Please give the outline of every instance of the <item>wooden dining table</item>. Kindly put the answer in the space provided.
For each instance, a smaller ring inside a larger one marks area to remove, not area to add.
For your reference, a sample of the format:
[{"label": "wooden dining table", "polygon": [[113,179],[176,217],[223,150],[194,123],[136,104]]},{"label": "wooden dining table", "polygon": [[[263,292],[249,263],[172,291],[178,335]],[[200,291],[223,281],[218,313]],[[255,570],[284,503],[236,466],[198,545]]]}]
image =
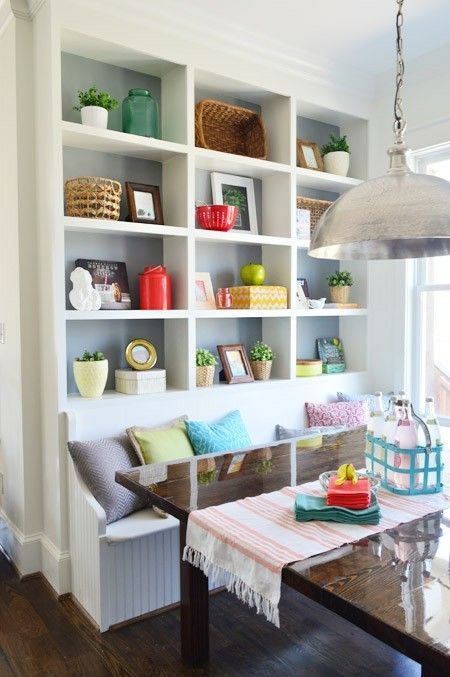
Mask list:
[{"label": "wooden dining table", "polygon": [[[295,590],[336,613],[420,664],[424,675],[450,676],[450,510],[437,512],[316,556],[284,566],[281,580]],[[195,668],[207,662],[209,654],[209,594],[208,579],[201,571],[182,559],[188,519],[192,511],[316,480],[321,472],[335,468],[345,462],[364,467],[365,428],[358,428],[313,440],[291,439],[248,450],[196,457],[136,468],[128,472],[116,474],[116,481],[180,521],[181,623],[181,650],[184,663]]]}]

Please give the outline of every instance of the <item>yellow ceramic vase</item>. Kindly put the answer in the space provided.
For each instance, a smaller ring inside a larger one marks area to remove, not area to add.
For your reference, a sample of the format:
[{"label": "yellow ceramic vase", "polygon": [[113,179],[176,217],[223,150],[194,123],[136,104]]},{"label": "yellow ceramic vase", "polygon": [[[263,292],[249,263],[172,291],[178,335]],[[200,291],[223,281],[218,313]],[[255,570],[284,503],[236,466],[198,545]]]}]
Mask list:
[{"label": "yellow ceramic vase", "polygon": [[108,359],[98,361],[74,361],[73,367],[75,382],[82,397],[89,398],[100,398],[104,391],[108,374]]}]

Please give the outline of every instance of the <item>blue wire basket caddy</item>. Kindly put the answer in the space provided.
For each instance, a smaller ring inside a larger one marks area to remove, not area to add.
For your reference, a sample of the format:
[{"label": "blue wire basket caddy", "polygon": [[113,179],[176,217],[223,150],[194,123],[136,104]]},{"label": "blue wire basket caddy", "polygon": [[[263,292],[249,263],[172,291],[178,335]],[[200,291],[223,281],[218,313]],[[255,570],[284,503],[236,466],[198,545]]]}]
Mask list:
[{"label": "blue wire basket caddy", "polygon": [[[417,495],[438,493],[442,491],[442,481],[443,463],[441,457],[442,446],[428,448],[424,447],[417,447],[413,449],[400,449],[394,445],[386,442],[381,438],[367,434],[365,455],[367,472],[380,477],[381,486],[394,494],[403,495]],[[406,457],[406,463],[401,464],[407,467],[399,467],[399,459],[404,462]]]}]

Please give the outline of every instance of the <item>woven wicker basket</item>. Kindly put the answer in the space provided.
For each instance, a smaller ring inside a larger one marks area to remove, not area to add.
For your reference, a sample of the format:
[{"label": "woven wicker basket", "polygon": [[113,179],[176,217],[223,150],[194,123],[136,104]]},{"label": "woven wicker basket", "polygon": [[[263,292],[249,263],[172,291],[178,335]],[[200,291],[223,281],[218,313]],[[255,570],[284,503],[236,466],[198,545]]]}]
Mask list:
[{"label": "woven wicker basket", "polygon": [[335,286],[329,288],[330,294],[330,298],[332,303],[348,303],[349,301],[350,286]]},{"label": "woven wicker basket", "polygon": [[121,184],[113,179],[98,177],[77,177],[79,178],[68,179],[65,183],[65,213],[67,216],[99,219],[118,220],[120,213],[120,204],[122,189]]},{"label": "woven wicker basket", "polygon": [[267,147],[265,127],[260,114],[254,111],[215,100],[205,99],[196,104],[195,111],[195,142],[198,147],[256,158],[267,159]]},{"label": "woven wicker basket", "polygon": [[205,387],[212,386],[214,377],[215,369],[215,365],[209,366],[196,366],[196,387]]},{"label": "woven wicker basket", "polygon": [[323,214],[333,202],[323,200],[310,198],[301,196],[297,196],[297,209],[304,209],[310,211],[310,232],[312,236],[319,220]]},{"label": "woven wicker basket", "polygon": [[268,380],[270,377],[272,365],[272,360],[266,360],[262,361],[250,361],[250,363],[255,380]]}]

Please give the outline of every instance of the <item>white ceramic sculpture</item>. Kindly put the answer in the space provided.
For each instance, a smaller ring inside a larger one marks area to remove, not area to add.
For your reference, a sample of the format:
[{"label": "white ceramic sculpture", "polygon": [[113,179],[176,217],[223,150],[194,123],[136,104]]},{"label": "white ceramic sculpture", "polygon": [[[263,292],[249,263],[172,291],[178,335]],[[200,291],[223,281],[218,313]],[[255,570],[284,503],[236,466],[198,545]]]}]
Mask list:
[{"label": "white ceramic sculpture", "polygon": [[99,310],[101,306],[101,300],[99,292],[92,286],[92,276],[88,271],[80,267],[76,267],[69,276],[74,288],[69,292],[69,298],[70,302],[75,309],[81,311]]}]

